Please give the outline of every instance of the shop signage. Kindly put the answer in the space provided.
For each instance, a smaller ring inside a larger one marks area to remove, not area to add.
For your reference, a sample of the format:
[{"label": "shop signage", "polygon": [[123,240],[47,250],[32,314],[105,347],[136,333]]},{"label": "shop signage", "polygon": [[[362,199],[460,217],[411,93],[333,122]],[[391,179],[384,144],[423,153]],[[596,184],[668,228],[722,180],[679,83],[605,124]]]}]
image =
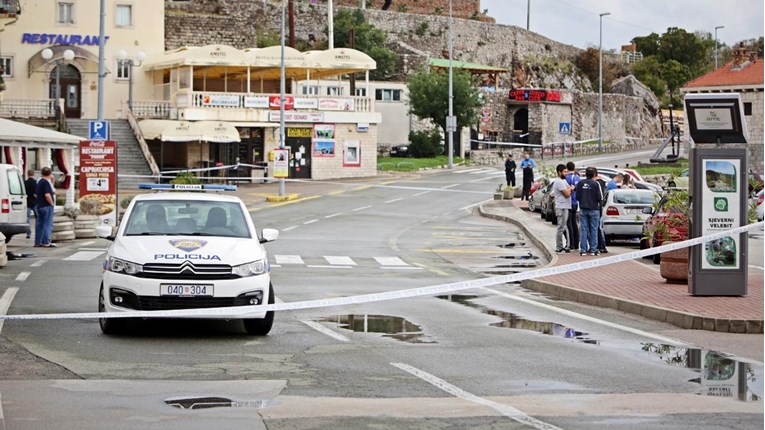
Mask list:
[{"label": "shop signage", "polygon": [[[21,43],[49,45],[62,45],[77,46],[75,45],[98,46],[100,43],[99,36],[95,35],[58,34],[54,33],[23,33]],[[105,42],[108,42],[110,36],[105,36]]]},{"label": "shop signage", "polygon": [[244,96],[244,108],[269,108],[269,96]]},{"label": "shop signage", "polygon": [[[306,112],[308,113],[290,111],[292,112],[285,112],[284,118],[285,122],[299,122],[308,123],[323,122],[323,113],[314,113]],[[273,111],[269,113],[269,122],[280,122],[280,111]]]},{"label": "shop signage", "polygon": [[289,164],[290,152],[288,148],[284,149],[273,149],[274,155],[274,178],[288,178],[289,174]]},{"label": "shop signage", "polygon": [[79,151],[80,164],[79,171],[79,182],[81,209],[89,214],[98,215],[102,224],[116,226],[116,178],[117,174],[116,155],[116,141],[92,141],[88,140],[80,142]]},{"label": "shop signage", "polygon": [[[278,95],[270,95],[269,98],[269,109],[280,109],[281,101],[281,97]],[[285,101],[284,110],[290,110],[294,109],[294,96],[285,96]]]},{"label": "shop signage", "polygon": [[294,102],[294,109],[318,109],[318,100],[319,99],[315,98],[295,97]]},{"label": "shop signage", "polygon": [[239,95],[215,94],[203,94],[202,99],[202,104],[205,106],[228,107],[239,107]]},{"label": "shop signage", "polygon": [[[737,159],[703,159],[703,174],[698,178],[703,181],[701,198],[702,212],[702,236],[731,229],[743,225],[740,211],[742,190],[738,189],[741,179],[741,162]],[[739,236],[730,236],[716,240],[707,242],[704,247],[701,268],[706,269],[739,269],[741,262],[739,258]]]},{"label": "shop signage", "polygon": [[509,94],[509,99],[515,101],[540,102],[561,102],[561,95],[559,91],[536,90],[526,89],[511,90]]},{"label": "shop signage", "polygon": [[354,111],[354,100],[352,99],[325,98],[320,98],[318,102],[318,106],[319,110],[325,110]]}]

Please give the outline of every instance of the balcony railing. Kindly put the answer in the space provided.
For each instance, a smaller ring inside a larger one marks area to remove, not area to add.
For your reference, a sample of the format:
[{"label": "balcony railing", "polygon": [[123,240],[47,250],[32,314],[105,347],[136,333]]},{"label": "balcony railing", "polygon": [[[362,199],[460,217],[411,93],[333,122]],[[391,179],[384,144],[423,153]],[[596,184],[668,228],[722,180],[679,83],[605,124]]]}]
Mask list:
[{"label": "balcony railing", "polygon": [[[191,92],[179,92],[177,96],[177,108],[241,109],[269,109],[278,108],[280,94],[264,94],[195,91]],[[301,111],[336,111],[359,112],[373,112],[374,106],[373,101],[370,97],[348,96],[330,96],[300,95],[286,94],[287,104],[291,104],[290,109]]]},{"label": "balcony railing", "polygon": [[55,99],[32,100],[28,99],[4,99],[0,104],[0,117],[11,118],[56,118],[56,103]]},{"label": "balcony railing", "polygon": [[166,119],[170,118],[171,108],[171,103],[167,101],[133,101],[132,111],[135,118],[148,119]]}]

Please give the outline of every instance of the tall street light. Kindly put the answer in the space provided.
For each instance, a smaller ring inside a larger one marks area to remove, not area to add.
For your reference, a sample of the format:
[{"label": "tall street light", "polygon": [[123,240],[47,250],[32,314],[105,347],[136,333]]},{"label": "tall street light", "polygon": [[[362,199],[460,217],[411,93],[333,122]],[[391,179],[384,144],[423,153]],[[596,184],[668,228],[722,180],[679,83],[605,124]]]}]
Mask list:
[{"label": "tall street light", "polygon": [[720,29],[724,28],[724,26],[717,26],[714,28],[715,32],[714,40],[715,42],[715,49],[714,53],[715,63],[715,69],[719,68],[718,67],[718,45],[717,30]]},{"label": "tall street light", "polygon": [[[285,96],[286,88],[286,81],[285,77],[286,73],[285,66],[285,18],[286,0],[282,0],[281,9],[281,25],[280,50],[281,54],[280,65],[280,121],[279,144],[279,149],[284,149],[285,145],[285,104],[286,100]],[[285,196],[286,194],[284,178],[280,178],[278,188],[279,196]],[[330,47],[330,50],[332,46],[332,27],[330,23],[329,39]],[[332,4],[330,0],[328,7],[330,16],[331,17]]]},{"label": "tall street light", "polygon": [[448,135],[448,168],[453,169],[453,147],[454,133],[456,125],[453,112],[453,69],[452,65],[453,51],[452,28],[452,0],[449,0],[449,36],[448,40],[449,62],[449,73],[448,116],[446,122],[446,131]]},{"label": "tall street light", "polygon": [[602,132],[602,119],[603,97],[602,82],[603,78],[602,65],[602,21],[604,16],[611,15],[607,12],[599,14],[600,25],[599,36],[599,87],[598,110],[599,117],[598,122],[598,148],[599,152],[602,152],[603,139]]},{"label": "tall street light", "polygon": [[[72,61],[75,57],[75,53],[70,49],[66,49],[63,53],[63,58],[55,60],[56,69],[55,80],[55,89],[56,107],[59,108],[60,107],[59,103],[61,98],[60,79],[60,71],[62,66],[67,62]],[[50,48],[46,48],[41,52],[42,58],[49,61],[53,58],[53,52]]]},{"label": "tall street light", "polygon": [[127,66],[128,68],[129,87],[128,102],[128,107],[132,112],[133,104],[133,67],[140,67],[145,59],[147,55],[143,52],[139,52],[134,59],[128,59],[126,50],[120,50],[118,53],[118,57],[122,66]]}]

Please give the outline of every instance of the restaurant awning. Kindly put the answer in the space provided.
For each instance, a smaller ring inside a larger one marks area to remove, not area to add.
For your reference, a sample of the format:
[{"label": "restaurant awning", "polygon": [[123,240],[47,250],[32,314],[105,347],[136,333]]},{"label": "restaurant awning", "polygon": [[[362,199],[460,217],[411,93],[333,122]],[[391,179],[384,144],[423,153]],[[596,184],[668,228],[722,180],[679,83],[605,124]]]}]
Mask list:
[{"label": "restaurant awning", "polygon": [[[281,61],[281,46],[277,45],[264,48],[250,48],[245,50],[245,54],[250,61],[251,69],[251,76],[253,79],[274,80],[279,79],[280,75]],[[291,47],[285,46],[284,50],[285,68],[285,76],[287,79],[296,78],[300,79],[305,77],[307,73],[307,66],[305,57],[303,53]]]},{"label": "restaurant awning", "polygon": [[87,140],[86,138],[64,133],[49,129],[38,127],[23,123],[0,118],[0,146],[43,146],[63,148],[79,145],[80,141]]},{"label": "restaurant awning", "polygon": [[322,51],[309,51],[304,53],[307,65],[310,70],[311,79],[318,78],[323,78],[353,73],[363,72],[376,69],[376,61],[366,54],[357,50],[346,48],[336,48]]},{"label": "restaurant awning", "polygon": [[200,134],[200,140],[215,143],[226,143],[239,142],[241,141],[238,130],[231,124],[227,122],[213,121],[200,121],[192,123],[192,129]]},{"label": "restaurant awning", "polygon": [[150,140],[155,139],[159,139],[164,142],[186,142],[203,141],[215,143],[223,143],[240,142],[239,132],[232,123],[215,121],[201,121],[193,122],[185,121],[165,120],[147,119],[139,122],[139,126],[145,139]]},{"label": "restaurant awning", "polygon": [[154,60],[148,60],[144,63],[143,68],[148,71],[174,68],[185,66],[238,67],[248,67],[249,61],[243,51],[227,45],[207,45],[200,47],[184,47],[174,50],[165,52],[164,55]]}]

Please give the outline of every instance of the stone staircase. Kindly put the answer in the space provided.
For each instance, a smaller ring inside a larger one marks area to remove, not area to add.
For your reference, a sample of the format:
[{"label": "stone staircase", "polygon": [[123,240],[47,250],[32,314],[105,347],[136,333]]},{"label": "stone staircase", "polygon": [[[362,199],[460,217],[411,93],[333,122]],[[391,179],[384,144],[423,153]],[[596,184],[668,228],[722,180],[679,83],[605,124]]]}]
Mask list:
[{"label": "stone staircase", "polygon": [[[138,189],[138,183],[154,182],[150,177],[142,178],[130,177],[127,175],[138,175],[151,176],[151,170],[142,152],[130,126],[127,120],[109,120],[111,139],[117,142],[118,170],[118,189],[121,191],[134,191]],[[67,124],[69,127],[71,134],[88,137],[89,131],[89,119],[67,119]]]}]

